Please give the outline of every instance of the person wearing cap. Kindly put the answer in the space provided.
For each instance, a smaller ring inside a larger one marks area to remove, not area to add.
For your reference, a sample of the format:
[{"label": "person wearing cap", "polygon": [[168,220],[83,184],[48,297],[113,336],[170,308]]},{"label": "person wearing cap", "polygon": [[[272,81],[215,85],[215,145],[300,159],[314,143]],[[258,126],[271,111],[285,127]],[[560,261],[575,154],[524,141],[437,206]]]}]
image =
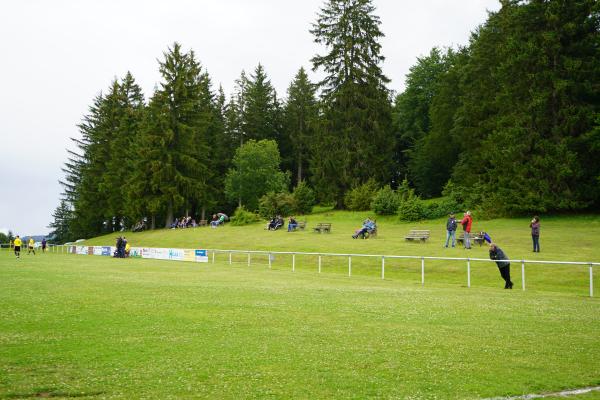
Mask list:
[{"label": "person wearing cap", "polygon": [[470,235],[472,224],[473,219],[472,221],[471,213],[470,211],[466,211],[463,218],[460,222],[460,223],[463,227],[464,233],[464,243],[465,249],[471,249]]},{"label": "person wearing cap", "polygon": [[510,263],[505,253],[494,243],[490,243],[489,253],[490,259],[495,260],[499,270],[501,276],[505,282],[505,289],[513,289],[513,283],[510,278]]},{"label": "person wearing cap", "polygon": [[20,258],[20,253],[22,242],[19,235],[18,234],[14,240],[14,252],[16,256],[16,258]]},{"label": "person wearing cap", "polygon": [[450,213],[446,224],[447,234],[445,243],[444,247],[448,248],[449,241],[451,237],[452,239],[452,245],[453,249],[455,247],[456,237],[457,222],[454,213]]}]

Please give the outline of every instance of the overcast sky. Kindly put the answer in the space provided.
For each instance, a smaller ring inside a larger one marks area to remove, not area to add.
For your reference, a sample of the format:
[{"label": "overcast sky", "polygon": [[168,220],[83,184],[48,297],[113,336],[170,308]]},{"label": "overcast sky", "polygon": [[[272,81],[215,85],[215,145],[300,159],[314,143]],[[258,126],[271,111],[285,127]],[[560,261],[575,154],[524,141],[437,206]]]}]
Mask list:
[{"label": "overcast sky", "polygon": [[[174,40],[194,50],[198,59],[210,74],[215,89],[222,84],[228,96],[242,69],[251,72],[260,61],[263,65],[280,97],[284,97],[288,84],[301,65],[310,70],[310,58],[321,49],[314,44],[309,29],[324,0],[173,0],[169,1],[115,0],[13,0],[0,3],[0,203],[0,230],[11,229],[16,235],[47,234],[52,212],[58,204],[61,190],[58,180],[62,178],[61,166],[66,159],[66,147],[72,148],[69,138],[79,136],[77,125],[96,95],[107,88],[113,79],[131,71],[148,99],[160,79],[156,61]],[[450,46],[467,43],[471,31],[486,20],[487,12],[499,9],[498,0],[374,0],[385,37],[382,42],[385,57],[384,72],[391,80],[390,89],[402,91],[406,73],[417,57],[427,54],[433,46]]]}]

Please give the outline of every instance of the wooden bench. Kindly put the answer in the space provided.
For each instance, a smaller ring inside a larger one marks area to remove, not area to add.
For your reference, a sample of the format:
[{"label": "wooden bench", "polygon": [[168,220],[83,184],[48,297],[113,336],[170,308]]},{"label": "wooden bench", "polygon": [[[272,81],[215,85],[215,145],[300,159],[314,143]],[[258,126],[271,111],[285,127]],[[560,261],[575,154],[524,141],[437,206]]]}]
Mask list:
[{"label": "wooden bench", "polygon": [[[478,232],[474,233],[471,233],[470,239],[472,244],[473,243],[479,244],[479,246],[482,246],[485,241],[484,237],[485,233],[486,232]],[[460,234],[460,235],[457,239],[457,243],[461,245],[464,245],[464,232]]]},{"label": "wooden bench", "polygon": [[198,224],[198,226],[206,226],[208,225],[208,221],[206,220],[200,220]]},{"label": "wooden bench", "polygon": [[424,242],[429,239],[430,234],[430,230],[411,230],[407,236],[406,235],[405,240],[411,240],[409,241],[418,240]]},{"label": "wooden bench", "polygon": [[321,233],[330,233],[331,231],[331,223],[318,223],[316,227],[312,229],[316,232]]}]

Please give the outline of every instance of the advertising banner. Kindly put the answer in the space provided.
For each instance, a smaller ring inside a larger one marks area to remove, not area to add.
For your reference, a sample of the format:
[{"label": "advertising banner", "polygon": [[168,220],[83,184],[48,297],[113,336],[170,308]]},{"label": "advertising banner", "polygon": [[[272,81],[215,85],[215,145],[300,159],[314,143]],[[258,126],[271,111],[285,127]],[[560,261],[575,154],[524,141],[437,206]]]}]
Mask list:
[{"label": "advertising banner", "polygon": [[88,247],[86,246],[77,246],[77,248],[76,253],[80,255],[87,255],[88,253]]},{"label": "advertising banner", "polygon": [[90,255],[94,255],[94,247],[92,246],[88,246],[87,250],[87,254]]},{"label": "advertising banner", "polygon": [[99,256],[102,255],[102,247],[100,246],[94,246],[93,249],[93,255]]},{"label": "advertising banner", "polygon": [[195,260],[195,250],[185,249],[184,250],[184,256],[183,260],[187,262],[194,262]]},{"label": "advertising banner", "polygon": [[142,256],[142,248],[132,247],[130,250],[129,257],[137,258],[141,258]]},{"label": "advertising banner", "polygon": [[195,255],[195,262],[208,262],[208,257],[207,250],[196,250],[194,251]]},{"label": "advertising banner", "polygon": [[101,247],[101,255],[104,256],[110,256],[112,255],[111,248],[110,246],[105,246]]},{"label": "advertising banner", "polygon": [[184,250],[180,249],[168,249],[168,258],[169,260],[182,261],[184,260]]},{"label": "advertising banner", "polygon": [[153,258],[153,249],[149,248],[142,248],[141,254],[142,258],[147,258],[149,259]]}]

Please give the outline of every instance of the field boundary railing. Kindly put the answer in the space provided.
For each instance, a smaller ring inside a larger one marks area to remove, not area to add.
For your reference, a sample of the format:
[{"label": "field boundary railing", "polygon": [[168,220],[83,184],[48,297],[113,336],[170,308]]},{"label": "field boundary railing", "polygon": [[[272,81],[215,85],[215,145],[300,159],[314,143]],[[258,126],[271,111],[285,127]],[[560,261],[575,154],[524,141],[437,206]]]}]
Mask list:
[{"label": "field boundary railing", "polygon": [[[471,262],[491,262],[504,261],[521,265],[521,289],[526,291],[526,279],[525,268],[526,264],[572,265],[577,266],[587,266],[589,270],[589,296],[594,297],[593,268],[600,266],[600,262],[564,261],[515,259],[497,260],[492,260],[485,258],[455,257],[422,256],[404,255],[395,255],[347,253],[305,252],[258,250],[207,249],[202,249],[206,253],[204,263],[210,259],[214,265],[216,254],[229,254],[228,262],[230,266],[233,262],[231,257],[235,254],[247,254],[247,265],[250,266],[252,261],[252,255],[262,255],[267,257],[270,269],[275,255],[288,255],[292,257],[291,270],[295,273],[296,265],[296,256],[317,256],[317,271],[321,274],[323,257],[343,257],[348,259],[348,276],[352,276],[352,258],[373,258],[380,259],[381,279],[385,279],[385,268],[386,260],[402,259],[421,260],[421,285],[425,285],[425,268],[427,260],[450,261],[461,261],[466,262],[467,272],[467,287],[471,288]],[[48,251],[54,253],[75,254],[74,248],[87,248],[99,247],[111,249],[110,256],[114,253],[115,248],[108,246],[77,246],[76,244],[62,245],[48,244]],[[136,247],[131,249],[140,250],[140,257],[142,249],[183,251],[199,251],[192,249],[182,249],[140,248]],[[160,258],[164,260],[188,261],[192,260],[169,258]],[[8,244],[0,244],[0,248],[6,248]]]}]

